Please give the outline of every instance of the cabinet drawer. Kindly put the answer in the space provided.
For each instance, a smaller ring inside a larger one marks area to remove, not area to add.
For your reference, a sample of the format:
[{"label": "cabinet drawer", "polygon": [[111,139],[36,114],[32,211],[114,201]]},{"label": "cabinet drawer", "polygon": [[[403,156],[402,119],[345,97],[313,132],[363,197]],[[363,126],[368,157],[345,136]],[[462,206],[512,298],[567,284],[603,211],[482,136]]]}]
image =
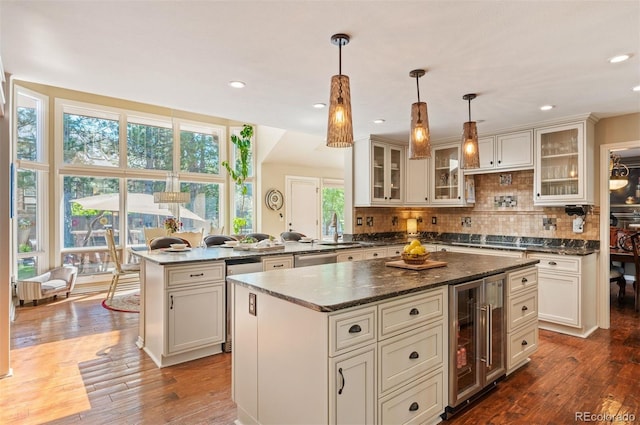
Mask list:
[{"label": "cabinet drawer", "polygon": [[575,273],[579,273],[580,269],[580,258],[562,255],[552,255],[530,254],[527,257],[540,260],[540,262],[537,266],[541,269],[548,270],[555,270]]},{"label": "cabinet drawer", "polygon": [[387,247],[387,257],[390,257],[399,256],[403,253],[404,245],[399,245],[397,246]]},{"label": "cabinet drawer", "polygon": [[357,261],[364,260],[364,256],[363,251],[360,250],[356,251],[338,252],[337,261],[338,262]]},{"label": "cabinet drawer", "polygon": [[167,267],[168,277],[166,286],[171,287],[190,285],[214,281],[224,281],[225,277],[225,262],[220,262],[201,266],[186,265],[188,266],[175,266]]},{"label": "cabinet drawer", "polygon": [[446,303],[444,294],[446,287],[422,295],[411,296],[403,299],[387,302],[379,305],[380,334],[379,335],[380,339],[386,338],[398,333],[413,329],[426,323],[429,321],[442,318],[446,307]]},{"label": "cabinet drawer", "polygon": [[513,272],[509,273],[508,278],[508,291],[509,295],[516,294],[529,289],[533,287],[537,287],[538,279],[538,272],[536,267],[532,267],[526,269]]},{"label": "cabinet drawer", "polygon": [[283,269],[288,269],[293,268],[294,263],[293,256],[289,255],[284,256],[280,256],[268,257],[263,258],[262,262],[263,266],[263,271],[267,271]]},{"label": "cabinet drawer", "polygon": [[507,368],[510,369],[524,361],[538,349],[538,325],[536,321],[531,324],[526,326],[522,329],[508,335],[507,362]]},{"label": "cabinet drawer", "polygon": [[444,349],[443,345],[444,325],[441,321],[434,324],[419,328],[407,334],[403,334],[379,343],[378,365],[379,373],[379,390],[381,394],[413,380],[433,369],[442,366]]},{"label": "cabinet drawer", "polygon": [[329,347],[330,357],[338,354],[376,341],[376,307],[369,307],[340,314],[329,316]]},{"label": "cabinet drawer", "polygon": [[365,260],[368,259],[385,258],[387,255],[387,249],[385,248],[377,248],[373,249],[364,249],[363,252],[363,256]]},{"label": "cabinet drawer", "polygon": [[510,332],[518,328],[531,321],[537,321],[538,315],[538,292],[536,288],[532,288],[532,290],[523,293],[515,297],[509,299],[508,310],[507,314],[509,319],[508,330]]},{"label": "cabinet drawer", "polygon": [[418,381],[413,386],[406,388],[402,388],[386,397],[381,399],[379,403],[379,408],[378,423],[385,424],[412,424],[435,423],[445,408],[443,396],[445,394],[444,383],[444,373],[442,369],[438,369],[437,371]]}]

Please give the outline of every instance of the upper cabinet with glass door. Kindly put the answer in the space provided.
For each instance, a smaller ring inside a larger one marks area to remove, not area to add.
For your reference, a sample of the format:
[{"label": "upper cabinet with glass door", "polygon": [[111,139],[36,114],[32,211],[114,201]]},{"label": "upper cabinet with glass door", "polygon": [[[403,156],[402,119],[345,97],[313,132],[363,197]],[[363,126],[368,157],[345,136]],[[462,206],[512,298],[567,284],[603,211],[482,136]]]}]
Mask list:
[{"label": "upper cabinet with glass door", "polygon": [[580,122],[536,129],[536,155],[537,159],[534,174],[535,183],[534,192],[534,205],[552,206],[594,203],[594,173],[586,171],[593,163],[593,122],[589,120]]},{"label": "upper cabinet with glass door", "polygon": [[399,205],[404,202],[404,182],[405,148],[401,145],[374,139],[358,140],[354,143],[353,154],[354,202],[355,206],[384,206]]},{"label": "upper cabinet with glass door", "polygon": [[436,146],[432,145],[432,151],[431,168],[432,172],[430,181],[431,205],[436,206],[460,206],[466,204],[465,183],[461,169],[460,152],[461,146],[459,142]]}]

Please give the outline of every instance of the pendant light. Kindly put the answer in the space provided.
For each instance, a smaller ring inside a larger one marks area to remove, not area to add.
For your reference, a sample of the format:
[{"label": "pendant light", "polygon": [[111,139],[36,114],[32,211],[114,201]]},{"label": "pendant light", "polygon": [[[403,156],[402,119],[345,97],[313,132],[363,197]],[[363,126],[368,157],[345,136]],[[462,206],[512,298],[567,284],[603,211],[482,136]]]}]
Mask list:
[{"label": "pendant light", "polygon": [[341,74],[341,48],[349,43],[350,37],[345,34],[336,34],[331,37],[331,42],[339,47],[339,73],[331,78],[330,98],[327,135],[327,146],[332,147],[351,147],[353,144],[353,132],[350,93],[349,77]]},{"label": "pendant light", "polygon": [[609,167],[610,169],[609,190],[616,190],[621,189],[627,186],[629,182],[628,175],[629,175],[629,171],[628,167],[620,162],[621,158],[619,155],[611,153],[610,156],[610,163]]},{"label": "pendant light", "polygon": [[463,168],[468,169],[479,168],[479,157],[478,138],[476,122],[471,121],[471,100],[475,99],[478,96],[475,94],[465,94],[462,100],[467,100],[469,105],[469,121],[464,123],[463,128],[462,144]]},{"label": "pendant light", "polygon": [[409,147],[409,159],[425,159],[431,157],[431,152],[430,135],[426,102],[420,102],[419,82],[419,78],[425,75],[426,71],[422,69],[411,70],[409,76],[416,79],[417,95],[418,101],[411,106],[411,127]]}]

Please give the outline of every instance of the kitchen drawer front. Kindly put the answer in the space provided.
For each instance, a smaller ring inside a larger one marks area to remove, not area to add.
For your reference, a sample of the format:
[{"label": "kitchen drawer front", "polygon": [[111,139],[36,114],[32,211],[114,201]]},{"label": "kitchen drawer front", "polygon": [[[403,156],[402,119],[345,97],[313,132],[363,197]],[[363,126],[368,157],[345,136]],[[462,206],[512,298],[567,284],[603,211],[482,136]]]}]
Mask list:
[{"label": "kitchen drawer front", "polygon": [[391,338],[378,344],[378,375],[379,379],[378,386],[380,393],[383,394],[411,381],[442,365],[444,357],[443,337],[444,333],[444,325],[442,321],[419,328],[406,334]]},{"label": "kitchen drawer front", "polygon": [[387,255],[387,248],[383,247],[379,248],[365,249],[363,251],[363,256],[365,260],[368,259],[385,258]]},{"label": "kitchen drawer front", "polygon": [[538,326],[537,322],[532,322],[531,324],[513,333],[508,334],[507,364],[507,368],[510,369],[523,362],[538,349]]},{"label": "kitchen drawer front", "polygon": [[262,259],[263,271],[267,271],[283,269],[288,269],[293,268],[294,264],[293,256],[289,255],[284,256],[272,256],[266,257]]},{"label": "kitchen drawer front", "polygon": [[536,266],[521,270],[508,273],[508,294],[516,294],[529,289],[533,287],[537,287],[538,279],[538,271]]},{"label": "kitchen drawer front", "polygon": [[360,250],[356,250],[358,251],[354,251],[342,252],[338,251],[337,260],[337,262],[358,261],[363,260],[364,258],[364,253]]},{"label": "kitchen drawer front", "polygon": [[378,311],[380,323],[380,339],[387,338],[396,334],[410,330],[422,325],[430,321],[443,318],[447,307],[447,302],[445,298],[445,286],[423,295],[416,295],[401,299],[383,303],[378,306]]},{"label": "kitchen drawer front", "polygon": [[185,266],[173,266],[167,267],[167,287],[172,287],[205,283],[215,281],[224,281],[225,277],[225,262],[218,262],[216,263],[210,263],[205,266],[195,266],[191,265]]},{"label": "kitchen drawer front", "polygon": [[329,317],[329,355],[334,356],[376,341],[376,307],[369,307],[330,316]]},{"label": "kitchen drawer front", "polygon": [[537,266],[541,269],[548,270],[555,270],[567,272],[578,273],[580,272],[580,258],[562,255],[528,254],[528,257],[534,259],[539,259],[540,261]]},{"label": "kitchen drawer front", "polygon": [[404,245],[397,245],[395,246],[387,247],[387,257],[391,257],[400,256],[402,253],[404,249]]},{"label": "kitchen drawer front", "polygon": [[538,315],[538,292],[536,286],[532,290],[524,292],[515,297],[510,297],[507,308],[508,326],[508,332],[513,331],[531,321],[537,321]]},{"label": "kitchen drawer front", "polygon": [[384,398],[380,399],[378,408],[378,423],[383,424],[396,424],[411,425],[427,423],[435,423],[439,422],[439,415],[444,411],[445,405],[444,396],[446,393],[444,386],[445,379],[443,368],[438,370],[422,379],[418,380],[415,384],[406,388],[402,388]]}]

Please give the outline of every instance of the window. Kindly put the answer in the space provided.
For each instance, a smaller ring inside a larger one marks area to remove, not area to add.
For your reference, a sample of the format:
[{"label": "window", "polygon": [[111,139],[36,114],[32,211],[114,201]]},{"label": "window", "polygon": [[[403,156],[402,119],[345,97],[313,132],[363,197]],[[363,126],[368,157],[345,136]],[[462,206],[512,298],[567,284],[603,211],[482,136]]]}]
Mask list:
[{"label": "window", "polygon": [[181,185],[181,191],[191,193],[191,199],[189,203],[185,205],[180,215],[185,230],[197,230],[204,228],[205,234],[209,233],[210,228],[218,228],[223,226],[224,222],[221,215],[221,199],[220,197],[222,185],[217,183],[206,183],[184,182]]},{"label": "window", "polygon": [[136,169],[163,170],[169,171],[173,170],[173,134],[171,122],[138,117],[129,116],[127,127],[127,163],[128,167]]},{"label": "window", "polygon": [[[322,239],[331,239],[336,231],[340,236],[344,231],[344,192],[343,181],[339,180],[324,179],[322,183]],[[332,219],[334,212],[337,217],[337,229],[334,229],[331,225]]]},{"label": "window", "polygon": [[113,114],[96,113],[89,115],[91,111],[84,111],[77,108],[66,108],[63,117],[63,160],[65,164],[85,165],[107,167],[118,167],[120,155],[119,148],[119,125],[118,116]]},{"label": "window", "polygon": [[186,172],[212,174],[217,175],[220,173],[220,143],[222,131],[221,130],[180,123],[180,170]]}]

